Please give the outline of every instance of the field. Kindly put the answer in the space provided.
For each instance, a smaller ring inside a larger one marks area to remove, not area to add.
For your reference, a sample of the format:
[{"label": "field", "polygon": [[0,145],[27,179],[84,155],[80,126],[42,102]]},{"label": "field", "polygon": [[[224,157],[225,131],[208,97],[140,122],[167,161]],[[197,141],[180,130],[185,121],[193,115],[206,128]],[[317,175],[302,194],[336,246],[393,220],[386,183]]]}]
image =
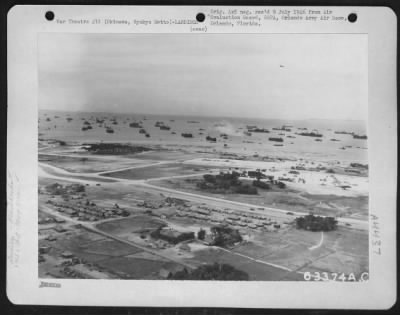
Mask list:
[{"label": "field", "polygon": [[118,270],[118,275],[123,278],[128,279],[160,279],[159,272],[161,269],[172,270],[177,268],[176,264],[169,262],[165,262],[157,260],[151,259],[143,259],[126,256],[127,257],[119,257],[110,259],[106,261],[101,262],[102,267],[114,270]]},{"label": "field", "polygon": [[[51,246],[51,250],[46,254],[43,255],[45,260],[39,267],[39,272],[42,278],[53,277],[69,277],[65,273],[65,267],[67,266],[80,276],[78,277],[97,278],[148,279],[160,279],[159,271],[162,267],[168,270],[174,270],[180,267],[178,264],[161,259],[154,255],[143,252],[140,248],[122,243],[81,229],[76,227],[72,227],[62,235],[58,234],[56,240],[48,241],[44,239],[40,240],[39,245],[41,247]],[[71,252],[73,256],[79,258],[79,263],[71,266],[62,263],[69,260],[60,256],[66,251]]]},{"label": "field", "polygon": [[147,216],[142,215],[138,215],[133,217],[97,224],[97,228],[105,232],[116,235],[122,235],[128,233],[140,233],[141,231],[152,230],[156,229],[161,226],[166,224],[164,221],[154,218],[150,218]]},{"label": "field", "polygon": [[48,174],[53,175],[67,179],[71,180],[75,179],[77,180],[92,181],[97,182],[110,183],[115,182],[114,180],[97,176],[90,176],[76,175],[66,174],[60,173],[52,169],[51,167],[47,166],[42,166],[42,170],[46,171]]},{"label": "field", "polygon": [[324,195],[309,194],[302,191],[297,191],[294,189],[276,189],[268,190],[258,189],[258,195],[232,194],[221,194],[204,191],[199,188],[195,185],[202,180],[201,177],[194,177],[190,178],[176,178],[151,181],[151,184],[181,191],[228,200],[275,208],[284,208],[290,211],[302,212],[306,213],[311,212],[315,214],[337,216],[350,216],[357,213],[362,219],[367,219],[368,213],[368,196],[358,196],[354,197],[350,196]]},{"label": "field", "polygon": [[39,154],[39,162],[46,162],[46,163],[63,169],[68,171],[72,173],[96,173],[115,170],[116,169],[126,167],[140,166],[152,163],[152,160],[142,160],[133,158],[127,159],[111,159],[113,158],[106,159],[99,157],[87,155],[81,157],[77,156],[64,155],[53,155]]},{"label": "field", "polygon": [[239,256],[218,248],[210,248],[194,252],[194,258],[186,260],[190,262],[196,261],[199,264],[206,262],[211,264],[215,262],[229,264],[240,270],[242,270],[248,273],[251,280],[266,281],[264,280],[273,281],[286,280],[290,281],[297,280],[302,280],[302,276],[298,274],[272,266],[250,260],[247,258]]},{"label": "field", "polygon": [[123,171],[112,172],[102,175],[107,177],[137,180],[150,179],[155,178],[176,176],[187,175],[196,175],[196,172],[209,172],[216,171],[216,169],[209,167],[193,165],[177,163],[169,163],[165,164],[157,165],[132,169],[123,170]]}]

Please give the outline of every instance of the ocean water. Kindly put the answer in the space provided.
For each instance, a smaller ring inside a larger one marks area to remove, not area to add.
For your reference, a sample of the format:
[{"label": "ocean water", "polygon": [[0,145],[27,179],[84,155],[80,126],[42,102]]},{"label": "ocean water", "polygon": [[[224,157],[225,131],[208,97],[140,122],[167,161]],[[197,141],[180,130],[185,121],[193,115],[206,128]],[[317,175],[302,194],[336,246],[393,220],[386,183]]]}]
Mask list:
[{"label": "ocean water", "polygon": [[[353,120],[288,120],[245,118],[184,116],[172,115],[122,114],[114,113],[82,112],[68,112],[39,110],[39,139],[56,139],[79,143],[103,141],[108,142],[126,142],[140,144],[160,145],[169,148],[180,148],[191,151],[200,151],[226,153],[248,156],[256,154],[260,156],[276,156],[292,158],[309,158],[319,160],[330,160],[347,161],[368,163],[368,140],[355,139],[350,135],[333,133],[337,131],[353,132],[360,135],[366,134],[366,122]],[[247,131],[246,126],[255,126],[268,129],[271,133],[253,133],[250,137],[243,132]],[[297,132],[314,131],[322,134],[321,143],[314,140],[318,138],[296,135]],[[151,138],[146,138],[144,134],[139,134],[139,129],[129,127],[130,122],[140,122]],[[268,141],[269,137],[280,137],[284,139],[283,146],[274,146],[277,142]],[[169,130],[160,130],[155,124],[159,120],[172,129]],[[291,132],[280,131],[271,129],[284,126],[290,126]],[[84,121],[89,121],[93,129],[82,131]],[[216,137],[218,142],[212,143],[206,140],[206,136]],[[96,122],[96,118],[106,120],[101,128]],[[192,133],[193,138],[185,138],[180,135],[184,133]],[[111,134],[106,132],[105,126],[109,126],[115,131]],[[220,134],[226,134],[229,139],[223,139]],[[68,117],[73,119],[70,122],[66,121]],[[307,130],[301,130],[297,128],[307,128]],[[118,124],[112,124],[114,119]],[[329,139],[336,139],[341,141],[333,141]]]}]

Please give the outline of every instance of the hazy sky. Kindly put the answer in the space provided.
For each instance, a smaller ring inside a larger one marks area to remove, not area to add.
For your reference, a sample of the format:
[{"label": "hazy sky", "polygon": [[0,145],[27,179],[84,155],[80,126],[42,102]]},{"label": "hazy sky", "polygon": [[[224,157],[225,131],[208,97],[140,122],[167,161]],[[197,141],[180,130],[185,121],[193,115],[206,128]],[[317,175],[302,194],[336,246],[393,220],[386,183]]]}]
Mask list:
[{"label": "hazy sky", "polygon": [[303,119],[316,118],[339,119],[365,119],[367,115],[367,73],[367,38],[363,35],[341,35],[223,34],[168,34],[66,34],[44,33],[39,36],[39,108],[61,110],[120,112],[159,114],[208,115],[244,117]]}]

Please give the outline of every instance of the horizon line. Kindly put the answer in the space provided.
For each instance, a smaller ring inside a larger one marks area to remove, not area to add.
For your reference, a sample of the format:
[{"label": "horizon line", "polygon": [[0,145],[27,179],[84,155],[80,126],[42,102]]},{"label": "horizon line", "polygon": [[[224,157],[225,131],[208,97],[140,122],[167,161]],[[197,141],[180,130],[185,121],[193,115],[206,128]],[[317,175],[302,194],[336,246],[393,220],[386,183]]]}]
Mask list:
[{"label": "horizon line", "polygon": [[135,112],[137,113],[129,112],[122,112],[100,111],[95,111],[73,110],[51,109],[39,108],[38,111],[51,111],[71,113],[101,113],[105,114],[134,115],[150,115],[154,116],[158,115],[169,116],[197,117],[216,118],[224,118],[241,119],[239,118],[260,120],[264,119],[287,120],[299,121],[316,120],[328,120],[333,121],[331,120],[344,121],[356,121],[367,122],[369,119],[355,119],[333,118],[279,118],[275,117],[269,118],[264,118],[248,116],[245,117],[241,116],[213,116],[201,114],[194,114],[190,115],[184,114],[158,113],[160,114],[143,113]]}]

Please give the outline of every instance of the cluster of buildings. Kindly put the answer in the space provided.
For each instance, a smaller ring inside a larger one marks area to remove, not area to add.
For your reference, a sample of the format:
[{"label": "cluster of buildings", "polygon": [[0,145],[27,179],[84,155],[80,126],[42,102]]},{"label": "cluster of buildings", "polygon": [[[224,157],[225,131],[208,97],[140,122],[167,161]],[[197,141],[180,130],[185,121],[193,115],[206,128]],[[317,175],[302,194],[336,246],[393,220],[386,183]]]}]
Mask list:
[{"label": "cluster of buildings", "polygon": [[277,229],[281,227],[277,222],[263,215],[241,212],[225,209],[225,210],[200,206],[198,207],[193,206],[187,207],[178,208],[176,212],[176,217],[183,217],[205,221],[216,224],[227,224],[233,227],[249,228],[254,230],[259,229],[263,229],[269,226]]},{"label": "cluster of buildings", "polygon": [[43,224],[60,223],[65,223],[65,220],[61,218],[56,217],[52,218],[54,217],[43,217],[45,218],[40,218],[38,222],[38,224],[42,225]]},{"label": "cluster of buildings", "polygon": [[53,183],[55,184],[51,184],[44,187],[40,187],[39,190],[39,194],[57,195],[61,195],[67,198],[68,197],[72,195],[76,197],[82,198],[82,195],[79,193],[84,193],[85,189],[85,185],[78,184],[62,185],[58,183]]},{"label": "cluster of buildings", "polygon": [[163,207],[164,205],[164,203],[163,202],[159,202],[153,201],[152,202],[142,201],[143,202],[138,202],[136,205],[139,207],[143,207],[149,209],[158,209]]},{"label": "cluster of buildings", "polygon": [[46,203],[53,205],[54,209],[71,217],[75,217],[82,221],[96,221],[111,218],[122,217],[126,217],[131,214],[127,211],[118,207],[117,205],[112,208],[103,208],[98,206],[93,203],[88,203],[84,205],[79,202],[76,204],[69,202],[67,203],[59,202],[49,199]]},{"label": "cluster of buildings", "polygon": [[187,218],[195,220],[199,220],[208,222],[212,224],[227,224],[233,227],[242,228],[248,228],[256,230],[274,229],[278,229],[282,226],[278,222],[264,215],[254,213],[250,213],[228,209],[215,208],[204,205],[192,205],[188,202],[179,199],[175,200],[172,198],[166,198],[165,201],[156,201],[148,202],[144,201],[137,204],[140,207],[144,207],[150,209],[159,209],[159,211],[150,211],[149,213],[154,216],[160,217],[161,219],[165,219],[169,216],[161,209],[165,207],[173,207],[175,211],[170,213],[179,218]]}]

